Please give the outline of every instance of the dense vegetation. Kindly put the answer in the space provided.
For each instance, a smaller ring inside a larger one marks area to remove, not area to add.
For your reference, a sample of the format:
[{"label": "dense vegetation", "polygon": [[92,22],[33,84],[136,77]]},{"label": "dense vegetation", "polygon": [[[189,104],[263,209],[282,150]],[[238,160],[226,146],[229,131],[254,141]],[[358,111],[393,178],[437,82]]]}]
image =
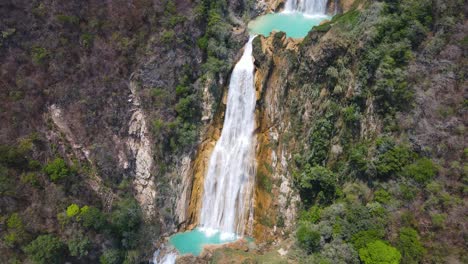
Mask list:
[{"label": "dense vegetation", "polygon": [[[163,223],[173,223],[173,185],[181,183],[171,170],[183,155],[194,155],[200,136],[200,128],[217,111],[222,112],[221,98],[236,54],[245,42],[246,35],[235,30],[250,18],[255,2],[214,0],[186,1],[166,0],[106,1],[16,1],[8,0],[0,5],[0,120],[0,263],[139,263],[150,258]],[[467,262],[465,220],[468,149],[464,140],[467,102],[462,91],[466,73],[458,58],[466,55],[467,36],[459,37],[465,18],[463,1],[398,0],[372,1],[359,0],[349,12],[335,16],[331,21],[315,28],[301,43],[298,52],[284,51],[289,63],[283,76],[285,91],[281,103],[286,108],[292,129],[280,137],[294,153],[288,165],[301,200],[299,217],[292,236],[296,245],[287,257],[296,262],[314,263],[432,263]],[[133,195],[131,164],[121,170],[122,141],[127,135],[127,126],[134,107],[128,86],[130,81],[136,83],[136,92],[146,115],[156,167],[151,173],[157,176],[157,217],[148,222]],[[325,33],[332,37],[324,60],[309,58],[308,53]],[[257,180],[262,191],[274,194],[276,181],[271,181],[268,173],[259,173]],[[49,116],[51,104],[59,106],[72,136]],[[259,220],[271,229],[284,227],[284,218],[271,219],[267,216]],[[284,34],[274,34],[273,46],[280,48]],[[202,102],[208,102],[209,114],[204,113]],[[273,170],[269,164],[261,164],[269,173]],[[428,130],[433,134],[422,134],[421,130]],[[443,90],[453,84],[454,90]]]},{"label": "dense vegetation", "polygon": [[[416,93],[420,91],[423,80],[411,75],[423,59],[435,60],[443,44],[434,50],[434,42],[450,42],[450,27],[462,22],[464,15],[457,10],[460,1],[450,1],[442,3],[431,1],[401,0],[397,1],[366,1],[364,9],[356,9],[334,17],[332,21],[318,27],[302,43],[302,52],[293,63],[298,73],[293,79],[295,87],[305,87],[294,96],[307,96],[316,106],[318,113],[314,114],[310,124],[296,116],[292,116],[293,132],[300,138],[305,137],[294,158],[295,179],[302,201],[302,210],[295,235],[298,246],[305,251],[291,258],[306,263],[448,263],[450,257],[466,263],[467,257],[463,244],[464,229],[456,224],[447,225],[447,215],[457,216],[456,222],[464,222],[463,217],[456,212],[463,209],[463,200],[466,193],[466,169],[453,169],[466,161],[466,145],[452,147],[453,155],[433,149],[432,141],[417,145],[414,128],[403,127],[401,121],[417,111]],[[307,61],[306,51],[314,44],[314,36],[328,32],[339,37],[341,42],[353,47],[344,50],[339,46],[321,68],[312,68],[317,62]],[[369,106],[371,102],[381,128],[372,134],[363,134],[363,128],[369,127]],[[295,112],[304,113],[299,100],[292,98],[290,102]],[[466,107],[461,104],[453,115],[459,117]],[[453,231],[440,242],[438,238],[449,229]],[[454,71],[464,76],[459,65],[453,67]]]}]

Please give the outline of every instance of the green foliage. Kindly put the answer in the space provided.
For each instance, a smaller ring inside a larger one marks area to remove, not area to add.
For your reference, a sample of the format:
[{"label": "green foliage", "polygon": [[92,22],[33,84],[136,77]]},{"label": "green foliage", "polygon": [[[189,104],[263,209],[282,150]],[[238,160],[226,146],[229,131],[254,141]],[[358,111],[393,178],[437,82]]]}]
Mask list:
[{"label": "green foliage", "polygon": [[314,128],[309,138],[310,146],[311,151],[308,159],[309,163],[313,165],[324,165],[328,156],[329,149],[330,145],[330,139],[332,135],[334,129],[334,125],[332,119],[332,115],[326,115],[328,117],[317,120]]},{"label": "green foliage", "polygon": [[313,252],[318,250],[320,246],[320,242],[321,238],[320,234],[316,231],[312,230],[307,224],[301,224],[297,230],[296,233],[297,240],[300,246],[308,252]]},{"label": "green foliage", "polygon": [[25,184],[29,184],[35,187],[39,187],[39,181],[37,173],[33,172],[26,172],[28,173],[23,173],[21,176],[21,182]]},{"label": "green foliage", "polygon": [[105,217],[101,211],[97,208],[92,206],[88,206],[86,205],[81,208],[79,214],[77,218],[83,225],[84,227],[88,228],[92,228],[96,230],[100,230],[105,224]]},{"label": "green foliage", "polygon": [[40,235],[33,241],[29,244],[23,248],[24,251],[32,261],[39,264],[60,263],[63,255],[64,249],[64,244],[56,237],[52,235]]},{"label": "green foliage", "polygon": [[135,199],[131,198],[124,198],[118,202],[116,207],[111,214],[110,221],[114,229],[118,234],[122,235],[126,232],[136,231],[141,221],[141,210],[138,204]]},{"label": "green foliage", "polygon": [[356,105],[352,105],[343,109],[343,118],[345,122],[349,127],[354,128],[358,125],[361,118],[361,115],[358,108]]},{"label": "green foliage", "polygon": [[85,48],[89,48],[92,47],[94,39],[94,38],[93,34],[89,33],[83,33],[81,36],[80,40],[80,44]]},{"label": "green foliage", "polygon": [[300,193],[303,200],[306,205],[310,205],[315,201],[322,203],[328,203],[332,201],[336,196],[337,188],[337,180],[336,175],[325,167],[317,166],[312,167],[308,165],[306,166],[300,175],[299,181]]},{"label": "green foliage", "polygon": [[273,184],[272,184],[271,180],[268,175],[261,171],[260,170],[257,174],[258,184],[259,182],[259,187],[266,191],[267,193],[271,192]]},{"label": "green foliage", "polygon": [[374,230],[369,230],[361,231],[357,233],[352,236],[351,241],[353,245],[356,250],[360,250],[361,248],[365,248],[367,244],[384,238],[384,230],[382,229],[372,229]]},{"label": "green foliage", "polygon": [[136,250],[132,250],[127,252],[125,256],[125,260],[124,258],[123,264],[137,264],[141,263],[141,260],[139,252]]},{"label": "green foliage", "polygon": [[384,263],[389,264],[399,264],[401,259],[401,255],[399,251],[395,248],[386,244],[383,240],[378,240],[373,242],[368,243],[364,248],[359,249],[359,256],[364,264],[382,264]]},{"label": "green foliage", "polygon": [[383,204],[388,204],[391,200],[392,197],[391,196],[388,192],[383,189],[378,189],[374,194],[375,198],[374,196],[375,201],[376,201]]},{"label": "green foliage", "polygon": [[435,213],[431,215],[432,224],[435,228],[440,229],[444,227],[444,225],[447,215],[446,214]]},{"label": "green foliage", "polygon": [[202,36],[204,37],[200,37],[197,41],[197,44],[200,49],[202,50],[206,50],[208,46],[208,38],[206,36]]},{"label": "green foliage", "polygon": [[229,66],[225,61],[218,59],[213,56],[209,56],[207,60],[202,66],[203,71],[215,74],[227,71],[229,67]]},{"label": "green foliage", "polygon": [[108,249],[104,251],[104,253],[100,256],[99,260],[101,264],[120,264],[122,260],[122,256],[120,251],[116,249]]},{"label": "green foliage", "polygon": [[372,230],[379,230],[383,229],[386,222],[386,218],[378,215],[372,214],[370,208],[367,207],[360,204],[353,203],[348,205],[346,209],[345,220],[343,223],[344,227],[342,236],[346,239],[350,239],[353,235],[361,231]]},{"label": "green foliage", "polygon": [[[385,56],[382,61],[376,73],[377,81],[374,87],[374,93],[376,97],[375,99],[378,106],[378,110],[383,116],[387,113],[393,113],[399,110],[407,108],[413,100],[413,94],[412,90],[408,88],[406,70],[396,66],[398,65],[395,59],[389,56]],[[405,54],[410,54],[410,48],[406,46]],[[406,57],[410,57],[412,55],[403,55]]]},{"label": "green foliage", "polygon": [[18,168],[23,168],[27,166],[27,160],[25,157],[26,153],[24,149],[5,145],[0,145],[0,164],[2,164],[7,167]]},{"label": "green foliage", "polygon": [[301,221],[306,222],[312,223],[314,224],[318,223],[321,217],[322,209],[316,205],[313,206],[308,209],[310,210],[305,211],[301,211],[300,218]]},{"label": "green foliage", "polygon": [[79,24],[79,18],[75,16],[71,15],[68,15],[60,14],[56,16],[56,17],[59,22],[63,24],[68,24],[75,25]]},{"label": "green foliage", "polygon": [[430,159],[424,158],[422,158],[417,160],[413,163],[404,167],[402,174],[407,177],[411,179],[413,179],[417,182],[421,184],[426,184],[432,180],[436,174],[437,172],[437,168]]},{"label": "green foliage", "polygon": [[426,252],[422,244],[419,239],[417,231],[411,228],[405,227],[400,230],[398,239],[397,246],[402,255],[402,263],[409,264],[419,264]]},{"label": "green foliage", "polygon": [[378,176],[384,179],[397,175],[402,169],[406,165],[410,162],[413,154],[407,147],[398,145],[396,146],[386,146],[387,142],[380,142],[378,145],[379,153],[375,162],[375,166],[376,170]]},{"label": "green foliage", "polygon": [[171,29],[172,30],[167,30],[162,33],[161,40],[164,44],[168,45],[175,42],[176,38],[176,36],[175,31]]},{"label": "green foliage", "polygon": [[12,247],[24,241],[26,233],[23,221],[22,220],[18,213],[13,213],[7,220],[7,232],[4,237],[3,239],[5,243],[8,247]]},{"label": "green foliage", "polygon": [[42,64],[49,55],[49,51],[46,48],[37,46],[35,47],[33,47],[31,51],[32,61],[36,64]]},{"label": "green foliage", "polygon": [[74,217],[79,214],[80,210],[79,206],[76,204],[71,204],[71,205],[67,207],[66,212],[67,217],[71,218]]},{"label": "green foliage", "polygon": [[56,182],[70,175],[70,171],[64,160],[60,158],[57,158],[50,162],[44,167],[44,171],[49,177],[51,181]]},{"label": "green foliage", "polygon": [[9,195],[13,194],[14,184],[14,182],[12,178],[10,177],[8,169],[1,165],[0,166],[0,195]]},{"label": "green foliage", "polygon": [[80,232],[76,232],[71,239],[67,241],[68,248],[71,256],[77,257],[80,258],[84,256],[88,255],[88,250],[89,250],[91,246],[91,242],[87,236]]},{"label": "green foliage", "polygon": [[194,113],[196,112],[195,97],[193,96],[186,96],[188,97],[181,98],[175,106],[175,109],[178,115],[182,118],[186,120],[192,118]]}]

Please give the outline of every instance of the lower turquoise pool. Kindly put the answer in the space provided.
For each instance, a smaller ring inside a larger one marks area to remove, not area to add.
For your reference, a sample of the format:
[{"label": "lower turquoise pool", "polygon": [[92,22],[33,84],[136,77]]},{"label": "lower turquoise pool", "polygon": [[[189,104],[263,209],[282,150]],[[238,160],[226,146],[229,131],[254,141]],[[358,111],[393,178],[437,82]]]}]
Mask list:
[{"label": "lower turquoise pool", "polygon": [[203,246],[211,244],[222,244],[232,242],[238,239],[238,237],[233,235],[227,235],[220,232],[215,231],[209,232],[203,230],[199,228],[195,228],[197,229],[181,233],[177,233],[170,237],[169,241],[172,246],[174,246],[181,255],[187,254],[191,254],[197,256],[202,252]]},{"label": "lower turquoise pool", "polygon": [[300,38],[305,37],[312,27],[318,25],[323,21],[331,17],[324,15],[317,15],[311,16],[296,12],[291,13],[274,13],[261,16],[252,21],[248,25],[248,27],[250,34],[255,34],[260,35],[267,36],[273,31],[281,31],[285,32],[288,37],[295,38]]}]

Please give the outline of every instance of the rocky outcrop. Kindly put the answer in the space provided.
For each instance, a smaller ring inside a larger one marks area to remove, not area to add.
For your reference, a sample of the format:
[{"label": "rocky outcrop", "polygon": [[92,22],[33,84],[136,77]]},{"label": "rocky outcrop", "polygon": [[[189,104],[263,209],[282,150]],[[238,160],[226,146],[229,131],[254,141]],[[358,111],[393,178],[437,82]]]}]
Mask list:
[{"label": "rocky outcrop", "polygon": [[[129,100],[132,102],[134,108],[132,109],[133,113],[129,122],[128,138],[126,142],[129,150],[132,156],[131,159],[134,163],[134,173],[133,184],[135,192],[135,197],[139,203],[146,218],[149,219],[155,216],[155,203],[156,191],[154,181],[154,177],[152,176],[153,156],[151,146],[151,142],[149,138],[146,117],[140,106],[140,100],[136,92],[136,88],[137,84],[132,80],[130,83],[131,96]],[[124,169],[128,168],[128,162],[120,158],[120,164]]]}]

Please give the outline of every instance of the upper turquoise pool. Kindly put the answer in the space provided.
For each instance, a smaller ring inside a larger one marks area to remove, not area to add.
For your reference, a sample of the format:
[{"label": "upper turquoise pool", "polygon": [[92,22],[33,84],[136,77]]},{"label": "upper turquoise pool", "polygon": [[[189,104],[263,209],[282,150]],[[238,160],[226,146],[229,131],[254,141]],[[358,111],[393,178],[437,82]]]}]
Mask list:
[{"label": "upper turquoise pool", "polygon": [[301,38],[305,37],[312,27],[318,25],[323,21],[331,17],[324,15],[312,15],[314,16],[307,15],[297,12],[286,13],[273,13],[261,16],[251,21],[248,25],[249,33],[252,34],[267,36],[273,31],[280,31],[285,32],[288,37],[295,38]]}]

